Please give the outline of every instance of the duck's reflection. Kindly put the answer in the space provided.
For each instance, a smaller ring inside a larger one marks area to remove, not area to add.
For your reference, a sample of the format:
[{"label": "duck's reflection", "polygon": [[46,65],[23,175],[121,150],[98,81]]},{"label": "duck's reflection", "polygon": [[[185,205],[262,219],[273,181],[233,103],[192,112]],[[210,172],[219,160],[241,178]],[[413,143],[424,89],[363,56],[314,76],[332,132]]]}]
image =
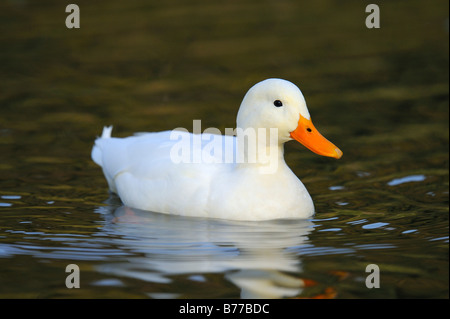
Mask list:
[{"label": "duck's reflection", "polygon": [[141,280],[160,283],[171,283],[170,275],[184,274],[225,273],[226,278],[241,289],[241,298],[278,298],[295,296],[301,293],[305,283],[297,276],[301,269],[301,261],[291,248],[306,245],[308,240],[307,236],[313,229],[313,223],[308,220],[279,220],[259,222],[228,221],[211,219],[191,218],[147,212],[123,206],[115,209],[110,206],[111,212],[104,214],[108,220],[104,229],[121,249],[131,254],[126,262],[117,262],[100,265],[98,270],[103,273],[134,278]]}]

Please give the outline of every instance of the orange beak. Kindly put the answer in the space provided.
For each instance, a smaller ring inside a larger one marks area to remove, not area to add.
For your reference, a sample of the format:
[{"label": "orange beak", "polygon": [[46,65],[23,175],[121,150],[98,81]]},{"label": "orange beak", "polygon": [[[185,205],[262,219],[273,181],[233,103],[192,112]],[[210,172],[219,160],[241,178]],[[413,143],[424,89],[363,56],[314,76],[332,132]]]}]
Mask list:
[{"label": "orange beak", "polygon": [[332,143],[330,142],[320,134],[314,126],[311,120],[309,120],[300,115],[300,117],[297,128],[289,134],[290,136],[302,144],[313,152],[320,155],[331,157],[338,159],[342,157],[343,152]]}]

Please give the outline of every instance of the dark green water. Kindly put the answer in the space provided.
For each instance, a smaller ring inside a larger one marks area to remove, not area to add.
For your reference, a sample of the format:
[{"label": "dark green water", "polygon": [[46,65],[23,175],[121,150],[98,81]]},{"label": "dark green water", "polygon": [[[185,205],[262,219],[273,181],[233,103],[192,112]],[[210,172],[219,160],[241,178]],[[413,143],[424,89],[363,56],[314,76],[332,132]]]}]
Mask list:
[{"label": "dark green water", "polygon": [[[81,29],[66,29],[65,5],[58,1],[5,0],[0,7],[0,298],[187,298],[292,297],[377,298],[448,298],[448,202],[449,192],[448,155],[449,150],[448,1],[376,1],[381,10],[381,29],[366,29],[365,1],[228,1],[224,3],[192,1],[76,1],[81,10]],[[296,83],[303,91],[316,127],[345,152],[341,161],[319,157],[293,142],[286,146],[286,161],[307,187],[313,197],[317,212],[313,219],[296,221],[234,222],[177,217],[124,209],[117,198],[110,197],[100,168],[90,161],[91,144],[104,125],[114,124],[116,136],[126,136],[138,131],[157,131],[182,127],[192,129],[192,119],[202,119],[202,127],[232,128],[241,99],[251,85],[270,76],[284,78]],[[81,272],[80,290],[65,287],[67,264],[78,264]],[[368,289],[365,284],[368,264],[378,264],[380,271],[380,288]],[[304,278],[315,283],[304,288]]]}]

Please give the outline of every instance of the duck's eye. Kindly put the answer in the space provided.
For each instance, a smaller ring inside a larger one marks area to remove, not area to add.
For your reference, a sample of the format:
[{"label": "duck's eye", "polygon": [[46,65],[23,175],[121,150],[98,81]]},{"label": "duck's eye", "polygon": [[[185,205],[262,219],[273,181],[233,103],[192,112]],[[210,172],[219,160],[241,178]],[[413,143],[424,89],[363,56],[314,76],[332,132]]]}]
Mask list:
[{"label": "duck's eye", "polygon": [[272,103],[277,107],[279,107],[283,106],[283,104],[280,100],[276,100]]}]

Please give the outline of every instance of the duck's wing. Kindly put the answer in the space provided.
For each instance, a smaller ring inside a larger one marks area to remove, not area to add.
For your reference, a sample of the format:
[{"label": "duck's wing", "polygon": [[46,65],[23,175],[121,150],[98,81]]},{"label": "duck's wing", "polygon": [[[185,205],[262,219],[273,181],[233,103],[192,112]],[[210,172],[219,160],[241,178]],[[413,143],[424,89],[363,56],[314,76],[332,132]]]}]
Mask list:
[{"label": "duck's wing", "polygon": [[123,138],[111,138],[111,128],[106,127],[101,137],[96,140],[92,152],[92,159],[102,168],[111,190],[117,192],[115,180],[120,174],[128,173],[140,180],[171,180],[175,183],[180,182],[187,177],[201,180],[205,182],[216,171],[222,169],[219,164],[234,164],[236,142],[234,136],[228,136],[208,134],[195,135],[184,131],[166,131],[154,133],[140,133],[134,136]]}]

